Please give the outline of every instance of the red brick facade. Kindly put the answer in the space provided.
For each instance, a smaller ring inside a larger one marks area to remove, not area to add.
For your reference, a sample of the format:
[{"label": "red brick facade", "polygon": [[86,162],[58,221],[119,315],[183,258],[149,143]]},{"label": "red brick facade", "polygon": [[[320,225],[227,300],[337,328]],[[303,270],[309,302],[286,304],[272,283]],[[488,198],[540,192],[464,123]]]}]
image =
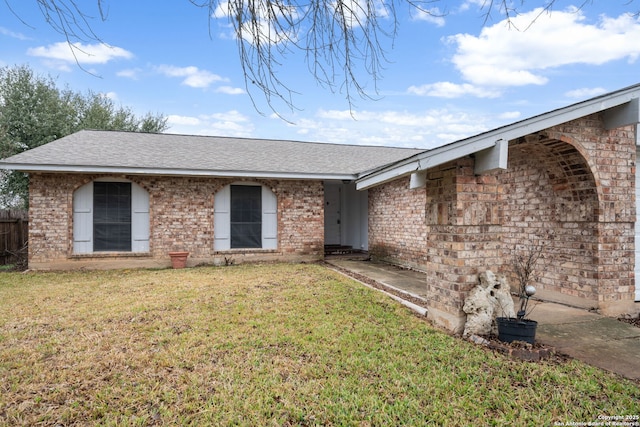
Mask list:
[{"label": "red brick facade", "polygon": [[416,269],[422,270],[426,269],[427,228],[424,221],[426,197],[424,189],[409,189],[409,178],[404,178],[369,189],[369,223],[368,227],[369,239],[369,251],[374,258],[383,261],[409,266]]},{"label": "red brick facade", "polygon": [[466,295],[476,285],[478,273],[490,269],[510,275],[510,283],[515,284],[511,263],[515,250],[525,250],[532,245],[544,245],[544,257],[539,265],[536,283],[540,295],[550,299],[598,309],[605,314],[615,315],[634,311],[634,277],[635,165],[636,157],[635,134],[632,128],[605,130],[599,115],[593,115],[510,142],[508,168],[504,171],[478,176],[474,174],[474,158],[468,157],[428,170],[426,188],[409,190],[409,180],[404,178],[370,189],[369,236],[373,255],[377,249],[385,260],[418,267],[426,272],[426,293],[429,297],[429,314],[435,321],[452,330],[459,331],[465,322],[462,307]]},{"label": "red brick facade", "polygon": [[[635,281],[634,274],[635,257],[634,226],[636,219],[635,187],[636,157],[635,133],[633,127],[605,130],[600,115],[595,114],[508,142],[509,158],[506,170],[480,175],[474,173],[475,160],[471,155],[428,170],[426,187],[410,189],[408,176],[369,189],[368,236],[370,253],[375,258],[412,267],[426,272],[425,288],[429,297],[429,316],[451,330],[459,331],[464,323],[462,308],[465,297],[476,283],[478,273],[488,269],[511,275],[511,283],[515,284],[511,265],[514,251],[540,244],[545,248],[536,281],[540,294],[546,298],[599,309],[606,315],[634,312]],[[214,194],[233,180],[180,177],[142,176],[121,176],[143,187],[150,194],[150,252],[141,254],[73,255],[73,191],[101,175],[32,174],[30,197],[30,267],[38,268],[169,266],[168,251],[185,250],[190,252],[189,264],[236,262],[247,260],[309,260],[322,258],[324,239],[324,191],[322,181],[284,180],[256,180],[276,194],[278,213],[278,250],[243,250],[214,252]]]},{"label": "red brick facade", "polygon": [[634,271],[635,261],[634,226],[636,218],[635,188],[636,156],[635,133],[632,127],[604,130],[599,115],[592,115],[547,130],[511,143],[509,169],[498,177],[504,185],[505,203],[504,241],[505,253],[517,244],[538,240],[546,247],[540,270],[538,285],[543,294],[551,293],[554,298],[582,306],[597,308],[606,313],[617,314],[629,311],[634,298]]},{"label": "red brick facade", "polygon": [[150,252],[141,254],[131,253],[88,255],[76,255],[72,254],[73,242],[73,191],[92,180],[109,176],[101,175],[33,174],[30,178],[30,243],[29,264],[31,268],[107,268],[141,266],[152,267],[169,266],[168,251],[185,250],[190,252],[188,264],[239,262],[245,260],[291,260],[295,261],[321,259],[323,255],[324,233],[324,197],[322,181],[271,181],[262,180],[250,181],[267,186],[276,195],[278,202],[278,250],[235,250],[216,252],[213,248],[214,231],[213,226],[214,194],[222,188],[236,180],[179,177],[139,176],[118,176],[113,178],[125,178],[143,187],[150,195]]}]

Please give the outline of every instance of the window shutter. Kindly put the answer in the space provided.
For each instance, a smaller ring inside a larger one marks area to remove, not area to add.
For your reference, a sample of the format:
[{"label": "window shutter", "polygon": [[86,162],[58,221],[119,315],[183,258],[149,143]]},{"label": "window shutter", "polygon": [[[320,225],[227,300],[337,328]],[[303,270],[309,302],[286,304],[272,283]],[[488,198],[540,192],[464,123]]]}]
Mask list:
[{"label": "window shutter", "polygon": [[262,185],[262,249],[277,249],[278,242],[277,229],[277,196],[268,188]]},{"label": "window shutter", "polygon": [[231,186],[227,185],[217,192],[214,197],[214,250],[230,250],[230,187]]},{"label": "window shutter", "polygon": [[134,183],[131,183],[132,199],[132,228],[131,232],[132,236],[132,252],[148,252],[149,250],[150,229],[149,200],[149,194],[145,189]]},{"label": "window shutter", "polygon": [[73,199],[73,252],[77,254],[89,253],[93,252],[93,181],[79,188],[74,192]]}]

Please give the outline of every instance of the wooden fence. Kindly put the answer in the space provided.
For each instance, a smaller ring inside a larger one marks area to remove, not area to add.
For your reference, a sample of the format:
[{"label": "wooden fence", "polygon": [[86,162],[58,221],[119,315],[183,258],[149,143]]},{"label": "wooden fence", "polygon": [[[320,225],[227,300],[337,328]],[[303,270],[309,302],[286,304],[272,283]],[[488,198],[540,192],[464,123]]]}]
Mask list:
[{"label": "wooden fence", "polygon": [[13,264],[25,262],[26,258],[26,249],[28,238],[28,212],[23,210],[12,209],[10,210],[0,210],[0,265]]}]

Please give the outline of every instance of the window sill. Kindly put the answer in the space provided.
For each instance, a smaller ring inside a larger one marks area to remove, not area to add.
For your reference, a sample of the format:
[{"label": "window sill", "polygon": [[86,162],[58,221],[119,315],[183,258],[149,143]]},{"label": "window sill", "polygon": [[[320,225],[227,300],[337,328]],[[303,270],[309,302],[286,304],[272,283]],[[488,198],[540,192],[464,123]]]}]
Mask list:
[{"label": "window sill", "polygon": [[94,253],[76,254],[71,254],[69,258],[74,259],[82,259],[93,258],[91,259],[100,258],[126,258],[147,257],[151,257],[151,252],[92,252]]},{"label": "window sill", "polygon": [[214,251],[214,254],[250,254],[248,253],[264,254],[279,253],[279,250],[275,249],[264,249],[250,248],[245,249],[238,249],[218,250]]}]

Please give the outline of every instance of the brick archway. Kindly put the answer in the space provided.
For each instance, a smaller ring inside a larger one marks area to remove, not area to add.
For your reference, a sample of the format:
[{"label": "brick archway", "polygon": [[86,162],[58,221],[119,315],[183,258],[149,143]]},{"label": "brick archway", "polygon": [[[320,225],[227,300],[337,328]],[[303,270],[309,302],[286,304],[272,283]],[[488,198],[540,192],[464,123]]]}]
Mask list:
[{"label": "brick archway", "polygon": [[[598,255],[598,198],[596,180],[587,160],[573,145],[541,134],[536,134],[512,141],[509,150],[509,168],[499,176],[503,187],[503,245],[505,264],[502,268],[506,274],[512,273],[511,261],[514,249],[525,250],[535,245],[543,245],[543,259],[539,262],[537,283],[542,294],[554,299],[594,306],[598,305],[598,266],[594,261]],[[515,284],[515,276],[510,280]]]}]

